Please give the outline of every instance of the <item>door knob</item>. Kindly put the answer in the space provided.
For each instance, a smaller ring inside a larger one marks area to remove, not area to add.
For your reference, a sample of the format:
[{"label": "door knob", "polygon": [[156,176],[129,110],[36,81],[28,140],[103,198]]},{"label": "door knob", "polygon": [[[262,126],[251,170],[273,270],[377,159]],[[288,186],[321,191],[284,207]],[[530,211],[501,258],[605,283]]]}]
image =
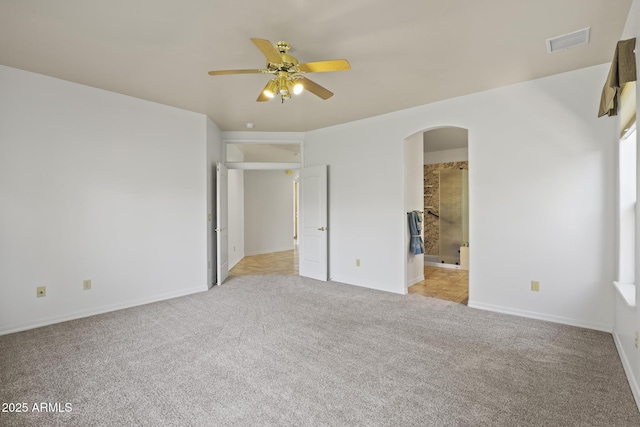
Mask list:
[{"label": "door knob", "polygon": [[324,231],[327,229],[325,227],[321,227],[317,229],[320,231]]}]

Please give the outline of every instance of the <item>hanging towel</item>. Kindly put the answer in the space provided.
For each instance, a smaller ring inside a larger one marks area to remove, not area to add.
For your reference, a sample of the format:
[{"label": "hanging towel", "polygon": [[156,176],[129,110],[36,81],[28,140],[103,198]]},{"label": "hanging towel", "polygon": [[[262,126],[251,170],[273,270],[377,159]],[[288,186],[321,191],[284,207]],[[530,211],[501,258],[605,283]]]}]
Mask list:
[{"label": "hanging towel", "polygon": [[608,76],[602,91],[600,104],[598,114],[598,118],[605,115],[614,116],[618,114],[618,106],[620,99],[620,94],[625,83],[632,81],[636,81],[637,76],[636,65],[636,56],[635,54],[636,38],[619,41],[616,46],[613,59]]},{"label": "hanging towel", "polygon": [[422,222],[421,212],[415,210],[409,213],[408,212],[409,228],[411,237],[410,240],[410,250],[412,254],[417,255],[424,253],[424,247],[422,238],[421,233],[421,229],[420,222]]}]

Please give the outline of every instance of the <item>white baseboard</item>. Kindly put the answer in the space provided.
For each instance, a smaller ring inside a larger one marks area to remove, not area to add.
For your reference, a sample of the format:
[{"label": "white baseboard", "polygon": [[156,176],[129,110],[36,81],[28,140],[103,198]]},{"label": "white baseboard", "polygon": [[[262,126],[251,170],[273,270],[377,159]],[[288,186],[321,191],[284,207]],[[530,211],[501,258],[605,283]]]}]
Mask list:
[{"label": "white baseboard", "polygon": [[63,322],[91,316],[110,312],[133,307],[161,301],[206,291],[209,289],[206,285],[200,287],[187,289],[176,292],[172,292],[154,296],[100,307],[88,310],[83,310],[58,316],[48,318],[26,323],[19,325],[10,325],[0,329],[0,336]]},{"label": "white baseboard", "polygon": [[468,307],[489,311],[529,318],[563,324],[611,333],[613,332],[613,324],[609,324],[587,321],[580,319],[576,319],[523,310],[477,302],[470,299],[468,303]]},{"label": "white baseboard", "polygon": [[615,344],[624,369],[627,379],[639,411],[640,411],[640,388],[633,374],[633,370],[620,341],[620,338],[615,331],[612,333],[614,340]]},{"label": "white baseboard", "polygon": [[229,265],[228,269],[230,270],[234,267],[243,259],[245,255],[242,255],[241,257],[235,258],[229,260]]},{"label": "white baseboard", "polygon": [[424,263],[425,266],[430,266],[442,268],[457,269],[461,269],[461,266],[456,264],[450,264],[434,262],[426,261]]},{"label": "white baseboard", "polygon": [[423,273],[422,275],[409,280],[407,284],[407,288],[421,282],[425,280],[424,275]]},{"label": "white baseboard", "polygon": [[370,283],[364,284],[360,283],[359,284],[360,280],[353,279],[346,277],[333,277],[333,276],[329,278],[329,281],[347,285],[360,287],[370,289],[387,292],[404,295],[408,294],[406,286],[402,286],[402,289],[396,290],[391,290],[386,283],[384,284]]}]

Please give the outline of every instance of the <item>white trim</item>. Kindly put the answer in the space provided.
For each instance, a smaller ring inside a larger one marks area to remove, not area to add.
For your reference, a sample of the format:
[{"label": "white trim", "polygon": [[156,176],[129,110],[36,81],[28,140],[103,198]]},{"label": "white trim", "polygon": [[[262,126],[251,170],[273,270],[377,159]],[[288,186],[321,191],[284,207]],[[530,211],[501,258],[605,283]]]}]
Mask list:
[{"label": "white trim", "polygon": [[253,130],[251,131],[225,131],[221,132],[221,140],[223,144],[298,144],[302,145],[304,143],[306,132],[262,132]]},{"label": "white trim", "polygon": [[353,279],[353,280],[346,277],[329,277],[329,281],[336,283],[341,284],[358,287],[366,289],[374,289],[372,290],[387,292],[392,294],[407,295],[408,291],[406,286],[402,286],[402,290],[400,292],[389,290],[387,284],[379,284],[370,282],[366,284],[359,284],[358,282],[362,280]]},{"label": "white trim", "polygon": [[615,331],[611,334],[613,335],[614,342],[620,358],[630,387],[637,406],[640,412],[640,388],[637,381],[633,375],[633,370],[631,364],[624,351],[622,346],[621,339]]},{"label": "white trim", "polygon": [[238,264],[244,257],[244,254],[242,257],[238,257],[236,260],[235,257],[232,261],[230,258],[229,265],[229,270],[230,270]]},{"label": "white trim", "polygon": [[468,307],[494,312],[513,315],[528,318],[547,321],[555,323],[563,324],[611,333],[613,330],[613,324],[587,321],[584,320],[552,315],[524,310],[516,309],[473,301],[470,299],[468,303]]},{"label": "white trim", "polygon": [[430,266],[443,268],[454,269],[461,269],[460,265],[443,263],[437,262],[425,261],[424,264],[426,266]]},{"label": "white trim", "polygon": [[287,162],[226,162],[225,164],[228,169],[241,170],[291,170],[296,169],[296,170],[301,168],[301,163]]},{"label": "white trim", "polygon": [[635,284],[629,283],[623,283],[615,281],[614,280],[613,284],[619,294],[626,303],[628,307],[635,308],[636,306],[636,288]]},{"label": "white trim", "polygon": [[171,299],[201,292],[208,292],[208,286],[203,287],[201,286],[177,292],[172,292],[147,298],[143,298],[122,303],[115,304],[89,310],[81,311],[69,314],[52,317],[34,322],[6,328],[0,329],[0,336],[13,333],[41,327],[63,322],[87,317],[133,307]]},{"label": "white trim", "polygon": [[623,140],[624,140],[628,139],[631,134],[636,131],[636,127],[637,125],[635,121],[634,122],[624,133],[621,138]]},{"label": "white trim", "polygon": [[277,145],[275,144],[290,145],[298,144],[302,145],[304,141],[299,139],[285,140],[287,139],[243,139],[223,138],[223,144],[234,144],[239,145],[254,144]]},{"label": "white trim", "polygon": [[407,288],[412,286],[425,280],[424,274],[409,280],[407,284]]}]

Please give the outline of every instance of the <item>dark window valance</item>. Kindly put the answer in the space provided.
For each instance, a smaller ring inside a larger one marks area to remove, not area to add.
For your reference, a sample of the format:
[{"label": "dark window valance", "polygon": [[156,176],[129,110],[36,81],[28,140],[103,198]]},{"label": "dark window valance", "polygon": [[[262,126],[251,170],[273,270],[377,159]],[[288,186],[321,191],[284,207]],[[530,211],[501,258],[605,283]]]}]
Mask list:
[{"label": "dark window valance", "polygon": [[616,48],[610,70],[602,92],[598,116],[601,117],[605,115],[612,116],[617,115],[618,109],[620,92],[625,83],[636,80],[636,64],[634,51],[636,43],[636,38],[624,40],[618,42]]}]

